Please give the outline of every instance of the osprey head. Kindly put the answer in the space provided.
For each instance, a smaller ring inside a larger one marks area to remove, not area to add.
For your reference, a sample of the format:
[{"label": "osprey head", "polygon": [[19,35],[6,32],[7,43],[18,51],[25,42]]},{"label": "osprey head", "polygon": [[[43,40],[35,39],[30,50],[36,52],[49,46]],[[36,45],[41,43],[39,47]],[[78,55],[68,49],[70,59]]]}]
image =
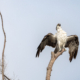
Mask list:
[{"label": "osprey head", "polygon": [[56,27],[56,31],[57,30],[61,28],[61,24],[58,23]]}]

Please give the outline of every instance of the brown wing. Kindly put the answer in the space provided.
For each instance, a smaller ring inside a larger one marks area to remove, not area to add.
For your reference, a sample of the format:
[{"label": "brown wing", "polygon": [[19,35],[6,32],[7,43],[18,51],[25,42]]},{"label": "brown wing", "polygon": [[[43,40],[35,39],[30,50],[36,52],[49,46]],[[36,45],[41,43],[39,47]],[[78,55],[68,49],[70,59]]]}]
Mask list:
[{"label": "brown wing", "polygon": [[77,55],[79,43],[78,36],[76,35],[72,35],[67,37],[67,42],[65,47],[68,47],[69,49],[70,59],[69,57],[70,63],[74,57],[74,59],[75,59]]},{"label": "brown wing", "polygon": [[37,49],[36,58],[38,56],[39,58],[40,51],[41,53],[43,49],[44,49],[46,45],[50,46],[54,48],[56,45],[57,41],[56,36],[51,33],[47,33],[49,34],[45,35],[43,39]]}]

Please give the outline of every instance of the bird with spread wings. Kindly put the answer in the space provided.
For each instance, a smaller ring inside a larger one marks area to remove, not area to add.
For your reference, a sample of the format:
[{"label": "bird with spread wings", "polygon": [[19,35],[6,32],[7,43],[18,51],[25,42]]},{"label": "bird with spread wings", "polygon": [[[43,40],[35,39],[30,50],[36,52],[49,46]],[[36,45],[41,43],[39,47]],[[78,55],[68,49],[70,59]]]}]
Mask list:
[{"label": "bird with spread wings", "polygon": [[[41,51],[42,53],[42,51],[45,47],[46,46],[50,46],[56,49],[54,51],[55,55],[58,51],[60,51],[64,48],[69,48],[69,52],[70,58],[69,57],[70,63],[74,57],[74,59],[75,59],[77,55],[78,51],[79,43],[78,36],[77,35],[73,35],[67,36],[63,34],[61,34],[61,31],[58,29],[60,28],[61,29],[61,24],[57,24],[56,31],[57,29],[57,33],[54,35],[51,33],[47,33],[49,34],[45,35],[38,47],[37,49],[36,58],[38,56],[39,57]],[[61,35],[60,37],[58,34],[57,36],[59,30],[60,32],[59,34]],[[59,42],[63,45],[59,46],[61,45],[57,42]],[[58,37],[58,36],[59,36],[59,40]],[[63,39],[62,37],[63,35]],[[61,43],[61,41],[62,41],[62,42]]]}]

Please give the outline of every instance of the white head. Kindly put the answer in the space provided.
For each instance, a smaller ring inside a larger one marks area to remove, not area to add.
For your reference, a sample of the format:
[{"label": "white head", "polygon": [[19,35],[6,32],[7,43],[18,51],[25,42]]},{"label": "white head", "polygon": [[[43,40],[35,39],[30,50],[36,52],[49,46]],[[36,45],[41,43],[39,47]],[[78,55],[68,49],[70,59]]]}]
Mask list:
[{"label": "white head", "polygon": [[56,31],[57,30],[61,29],[61,24],[58,23],[56,27]]}]

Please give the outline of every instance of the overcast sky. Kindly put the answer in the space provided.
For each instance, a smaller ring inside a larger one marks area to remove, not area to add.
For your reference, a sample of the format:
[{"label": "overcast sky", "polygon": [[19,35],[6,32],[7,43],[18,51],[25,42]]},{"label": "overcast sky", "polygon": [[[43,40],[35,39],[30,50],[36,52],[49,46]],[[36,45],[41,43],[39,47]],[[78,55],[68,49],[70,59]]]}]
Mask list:
[{"label": "overcast sky", "polygon": [[[51,56],[51,51],[54,51],[54,49],[48,46],[46,46],[42,53],[41,53],[39,58],[37,58],[35,57],[37,49],[38,46],[43,38],[47,33],[51,33],[55,34],[56,32],[56,27],[57,23],[61,23],[63,30],[67,31],[67,35],[78,35],[79,38],[80,36],[80,0],[0,0],[0,10],[3,16],[4,26],[4,27],[6,34],[7,39],[5,51],[5,60],[7,64],[6,71],[5,69],[5,73],[10,79],[14,78],[14,73],[16,77],[17,76],[16,80],[18,79],[23,80],[45,80],[46,76],[46,69],[50,60]],[[80,51],[79,49],[77,57],[74,61],[74,58],[70,64],[69,60],[69,57],[68,48],[67,51],[62,54],[55,62],[53,66],[53,69],[51,75],[51,80],[80,80]],[[3,31],[2,33],[1,18],[0,20],[0,58],[2,57],[2,53],[4,38]]]}]

